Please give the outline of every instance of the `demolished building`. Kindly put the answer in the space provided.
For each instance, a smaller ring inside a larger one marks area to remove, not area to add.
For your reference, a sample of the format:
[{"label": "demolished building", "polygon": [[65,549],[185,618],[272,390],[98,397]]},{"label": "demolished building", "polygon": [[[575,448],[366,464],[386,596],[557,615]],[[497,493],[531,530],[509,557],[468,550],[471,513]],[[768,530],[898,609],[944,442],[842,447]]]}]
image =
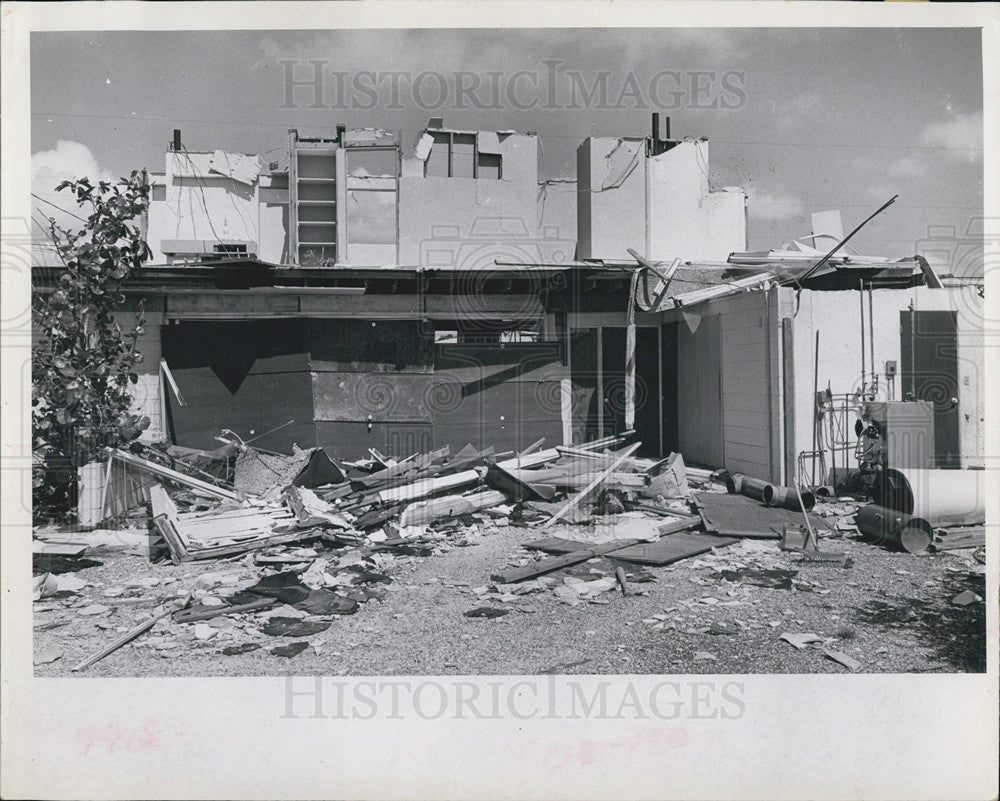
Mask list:
[{"label": "demolished building", "polygon": [[[138,402],[154,422],[145,438],[210,450],[223,428],[278,453],[320,446],[333,458],[359,458],[371,448],[397,459],[443,446],[518,451],[539,439],[570,445],[635,430],[643,458],[682,452],[688,462],[790,485],[803,471],[803,453],[836,469],[856,440],[841,430],[868,401],[927,400],[934,431],[930,467],[983,466],[983,301],[977,285],[937,277],[922,258],[874,259],[839,251],[819,268],[808,248],[748,253],[747,195],[737,188],[713,189],[708,182],[708,141],[662,135],[656,120],[652,136],[587,138],[578,149],[576,179],[539,180],[539,137],[515,132],[456,130],[433,119],[408,150],[399,132],[339,127],[318,138],[289,132],[286,157],[277,163],[221,150],[189,152],[176,131],[161,173],[152,173],[146,236],[154,256],[126,287],[125,315],[144,301],[146,318]],[[45,292],[56,270],[38,266],[35,287]],[[824,420],[817,423],[818,390],[828,390]]]}]

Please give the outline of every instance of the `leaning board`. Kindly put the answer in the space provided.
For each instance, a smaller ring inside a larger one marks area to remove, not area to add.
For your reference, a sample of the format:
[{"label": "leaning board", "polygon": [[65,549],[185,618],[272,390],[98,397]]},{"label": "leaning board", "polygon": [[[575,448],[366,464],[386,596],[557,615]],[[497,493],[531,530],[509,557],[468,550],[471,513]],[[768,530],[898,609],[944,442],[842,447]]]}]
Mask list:
[{"label": "leaning board", "polygon": [[[696,533],[679,532],[664,537],[656,542],[636,544],[608,554],[606,558],[647,565],[662,566],[704,553],[716,548],[729,546],[739,541],[737,538],[716,536]],[[524,548],[557,554],[565,554],[593,547],[593,543],[583,543],[555,537],[551,537],[522,544]]]}]

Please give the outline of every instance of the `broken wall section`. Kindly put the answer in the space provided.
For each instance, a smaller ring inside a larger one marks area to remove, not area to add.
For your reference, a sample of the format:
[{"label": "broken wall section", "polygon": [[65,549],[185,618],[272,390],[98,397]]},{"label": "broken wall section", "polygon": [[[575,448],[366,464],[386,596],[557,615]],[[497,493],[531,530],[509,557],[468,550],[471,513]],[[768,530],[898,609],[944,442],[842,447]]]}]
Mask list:
[{"label": "broken wall section", "polygon": [[152,190],[148,214],[148,241],[152,251],[151,264],[161,264],[210,255],[239,255],[258,254],[260,235],[258,180],[263,165],[257,156],[220,151],[206,152],[170,151],[166,154],[164,175],[151,175]]},{"label": "broken wall section", "polygon": [[418,139],[414,157],[404,158],[399,187],[399,264],[450,269],[492,269],[495,260],[522,263],[551,261],[547,241],[539,236],[538,203],[538,138],[533,135],[508,133],[429,130]]},{"label": "broken wall section", "polygon": [[577,150],[578,196],[577,203],[579,258],[632,261],[628,249],[633,248],[653,259],[725,262],[731,252],[747,249],[746,194],[738,188],[712,191],[709,182],[709,148],[706,140],[673,142],[671,148],[656,156],[647,155],[645,138],[590,137]]},{"label": "broken wall section", "polygon": [[667,260],[679,257],[686,261],[725,261],[731,252],[747,250],[746,194],[735,187],[713,192],[709,183],[709,142],[702,140],[680,142],[664,153],[649,158],[649,258]]}]

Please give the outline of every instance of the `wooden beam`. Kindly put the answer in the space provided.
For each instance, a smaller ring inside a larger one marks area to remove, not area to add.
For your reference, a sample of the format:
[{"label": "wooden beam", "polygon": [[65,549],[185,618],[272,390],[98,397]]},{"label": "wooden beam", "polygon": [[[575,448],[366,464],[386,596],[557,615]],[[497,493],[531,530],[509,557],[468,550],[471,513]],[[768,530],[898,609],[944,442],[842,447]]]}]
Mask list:
[{"label": "wooden beam", "polygon": [[233,492],[173,470],[164,466],[145,460],[120,450],[114,450],[112,457],[151,473],[220,498],[234,500],[238,499],[237,493]]},{"label": "wooden beam", "polygon": [[550,527],[576,506],[584,499],[609,475],[613,472],[633,454],[642,444],[637,442],[625,449],[608,468],[599,474],[579,493],[571,499],[558,511],[550,518],[541,525],[542,529]]}]

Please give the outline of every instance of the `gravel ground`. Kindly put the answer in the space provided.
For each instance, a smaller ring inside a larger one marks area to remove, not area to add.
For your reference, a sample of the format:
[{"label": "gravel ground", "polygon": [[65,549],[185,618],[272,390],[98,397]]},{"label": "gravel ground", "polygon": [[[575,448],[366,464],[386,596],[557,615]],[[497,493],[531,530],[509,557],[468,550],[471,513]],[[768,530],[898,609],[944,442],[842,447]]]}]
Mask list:
[{"label": "gravel ground", "polygon": [[[823,540],[823,550],[841,552],[845,558],[835,563],[803,562],[798,555],[780,551],[777,541],[747,541],[662,568],[628,566],[630,595],[624,598],[617,587],[574,605],[563,604],[550,588],[507,599],[482,588],[494,572],[538,558],[518,546],[538,536],[536,531],[507,525],[470,535],[465,548],[442,543],[428,556],[397,556],[382,568],[392,582],[369,585],[385,596],[363,604],[355,615],[331,618],[329,629],[311,637],[275,637],[260,633],[261,616],[220,617],[208,623],[210,640],[195,639],[195,627],[162,620],[152,630],[80,674],[69,669],[145,618],[160,600],[223,578],[233,583],[198,591],[223,595],[255,582],[260,574],[249,556],[240,561],[192,565],[150,564],[145,558],[120,552],[92,555],[103,563],[71,574],[90,583],[77,594],[35,602],[34,658],[61,657],[35,667],[36,676],[115,676],[438,675],[538,674],[845,673],[850,670],[813,645],[800,650],[780,638],[783,633],[816,634],[827,646],[857,660],[860,673],[985,672],[985,569],[965,551],[915,556],[891,551],[850,537]],[[552,578],[613,576],[613,566],[606,559],[597,559]],[[271,655],[271,647],[307,640],[311,646],[292,658]],[[501,617],[466,617],[464,613],[481,606],[509,610]],[[227,657],[222,648],[243,643],[260,643],[260,649]],[[953,605],[952,598],[969,589],[979,598],[967,606]],[[111,610],[88,616],[79,613],[96,604]]]}]

